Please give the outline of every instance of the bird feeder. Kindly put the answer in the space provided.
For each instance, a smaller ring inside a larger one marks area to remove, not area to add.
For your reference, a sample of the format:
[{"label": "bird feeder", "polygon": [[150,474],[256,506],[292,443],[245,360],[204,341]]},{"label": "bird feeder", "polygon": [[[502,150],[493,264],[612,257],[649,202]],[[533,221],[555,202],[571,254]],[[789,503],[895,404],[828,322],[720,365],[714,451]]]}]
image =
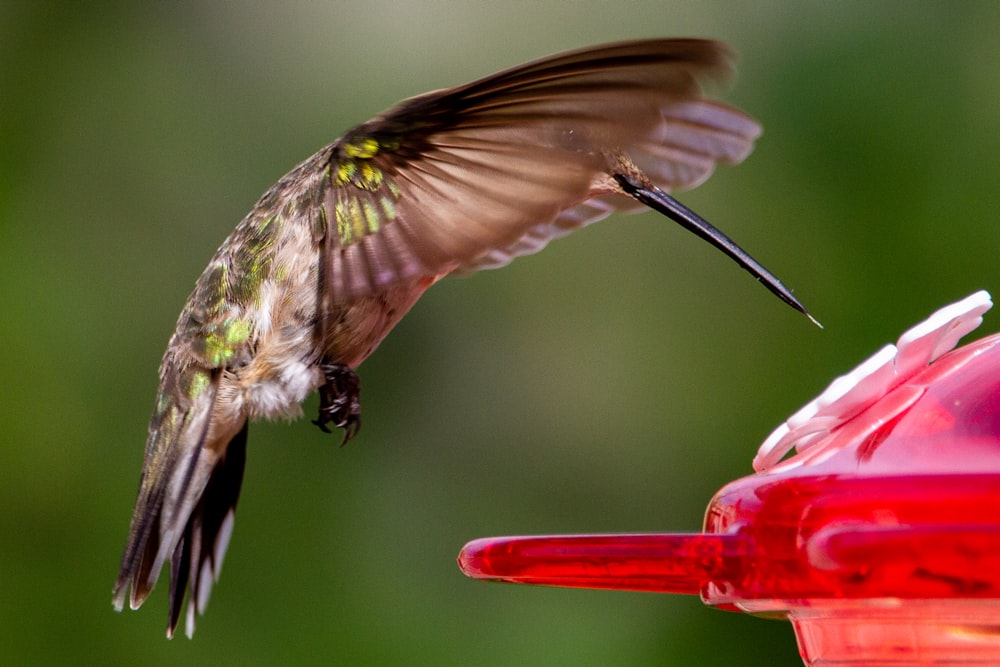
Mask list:
[{"label": "bird feeder", "polygon": [[784,423],[762,445],[753,465],[757,472],[724,486],[708,504],[703,533],[586,535],[484,538],[467,543],[458,559],[464,574],[477,579],[543,585],[698,594],[708,606],[791,621],[805,665],[922,665],[935,664],[1000,665],[1000,334],[951,350],[962,336],[976,328],[991,304],[989,293],[980,292],[941,310],[841,378]]}]

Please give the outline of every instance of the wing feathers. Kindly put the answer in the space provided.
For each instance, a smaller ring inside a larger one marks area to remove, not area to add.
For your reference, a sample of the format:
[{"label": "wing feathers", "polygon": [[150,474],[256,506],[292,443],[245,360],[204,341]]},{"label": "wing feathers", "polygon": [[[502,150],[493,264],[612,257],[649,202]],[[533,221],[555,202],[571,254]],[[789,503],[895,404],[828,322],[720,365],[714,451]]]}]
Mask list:
[{"label": "wing feathers", "polygon": [[[365,296],[422,272],[430,276],[502,266],[517,256],[539,251],[551,239],[604,217],[614,210],[636,210],[635,201],[593,187],[609,169],[608,156],[623,152],[664,190],[693,186],[708,177],[717,162],[737,162],[749,154],[760,127],[738,110],[702,99],[698,79],[728,73],[730,54],[721,44],[703,40],[652,40],[599,47],[543,59],[459,87],[414,97],[347,133],[330,151],[334,169],[366,170],[379,176],[371,192],[352,183],[331,187],[328,200],[340,201],[341,222],[331,215],[325,242],[326,275],[333,276],[327,298],[336,303]],[[391,198],[391,211],[369,205],[372,197]],[[382,212],[372,220],[363,211]],[[361,233],[344,234],[345,227]]]}]

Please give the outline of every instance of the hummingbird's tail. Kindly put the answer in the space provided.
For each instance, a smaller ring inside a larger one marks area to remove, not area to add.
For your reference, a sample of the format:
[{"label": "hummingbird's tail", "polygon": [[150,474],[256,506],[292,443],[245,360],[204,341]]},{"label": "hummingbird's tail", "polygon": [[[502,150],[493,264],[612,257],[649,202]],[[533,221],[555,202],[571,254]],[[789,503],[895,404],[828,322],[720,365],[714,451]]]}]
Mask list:
[{"label": "hummingbird's tail", "polygon": [[195,615],[205,611],[213,582],[217,580],[233,526],[235,511],[244,471],[248,421],[244,418],[234,425],[219,416],[216,403],[221,373],[189,368],[175,384],[165,386],[172,374],[165,372],[150,428],[145,462],[127,544],[113,592],[114,608],[122,610],[127,592],[131,609],[138,609],[152,590],[166,561],[170,560],[170,591],[168,637],[172,637],[180,616],[186,590],[190,590],[185,631],[189,637],[194,633]]}]

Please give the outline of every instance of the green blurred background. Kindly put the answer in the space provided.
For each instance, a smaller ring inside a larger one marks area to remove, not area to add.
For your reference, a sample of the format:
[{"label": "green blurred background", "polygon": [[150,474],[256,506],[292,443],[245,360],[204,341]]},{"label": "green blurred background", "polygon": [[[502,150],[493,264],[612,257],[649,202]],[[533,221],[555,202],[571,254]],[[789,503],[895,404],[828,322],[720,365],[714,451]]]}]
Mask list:
[{"label": "green blurred background", "polygon": [[[757,445],[775,425],[840,374],[936,308],[980,288],[999,288],[1000,4],[972,3],[438,2],[49,4],[0,2],[0,272],[5,314],[0,320],[0,659],[1,663],[568,665],[647,664],[800,665],[790,625],[707,609],[694,597],[484,585],[463,578],[453,561],[463,543],[480,536],[546,532],[698,530],[704,506],[718,487],[747,472]],[[731,235],[788,283],[827,328],[817,330],[707,245],[652,214],[611,219],[500,270],[436,285],[363,367],[365,429],[344,449],[307,422],[255,425],[237,526],[222,578],[194,639],[163,640],[167,603],[161,586],[140,612],[112,613],[110,595],[137,483],[158,363],[183,301],[215,248],[269,185],[320,146],[403,97],[456,84],[556,51],[619,39],[670,35],[724,38],[740,53],[739,80],[724,95],[763,122],[765,134],[744,166],[724,169],[683,200]]]}]

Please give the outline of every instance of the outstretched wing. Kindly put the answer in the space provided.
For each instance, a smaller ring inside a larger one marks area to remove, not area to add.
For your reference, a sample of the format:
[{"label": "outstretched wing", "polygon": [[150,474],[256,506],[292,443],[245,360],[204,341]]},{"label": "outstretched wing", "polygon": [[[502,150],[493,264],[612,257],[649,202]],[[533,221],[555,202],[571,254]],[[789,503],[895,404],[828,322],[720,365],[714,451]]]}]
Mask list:
[{"label": "outstretched wing", "polygon": [[314,225],[325,247],[324,277],[328,298],[338,303],[369,295],[394,283],[419,277],[502,266],[518,255],[537,251],[551,239],[622,209],[639,210],[635,201],[620,195],[608,177],[614,156],[624,154],[663,190],[694,186],[708,176],[717,162],[739,162],[749,153],[760,127],[742,112],[702,98],[698,79],[726,74],[730,60],[725,46],[707,40],[652,40],[611,45],[559,55],[499,73],[473,83],[412,98],[350,131],[328,149],[326,167],[314,201]]}]

